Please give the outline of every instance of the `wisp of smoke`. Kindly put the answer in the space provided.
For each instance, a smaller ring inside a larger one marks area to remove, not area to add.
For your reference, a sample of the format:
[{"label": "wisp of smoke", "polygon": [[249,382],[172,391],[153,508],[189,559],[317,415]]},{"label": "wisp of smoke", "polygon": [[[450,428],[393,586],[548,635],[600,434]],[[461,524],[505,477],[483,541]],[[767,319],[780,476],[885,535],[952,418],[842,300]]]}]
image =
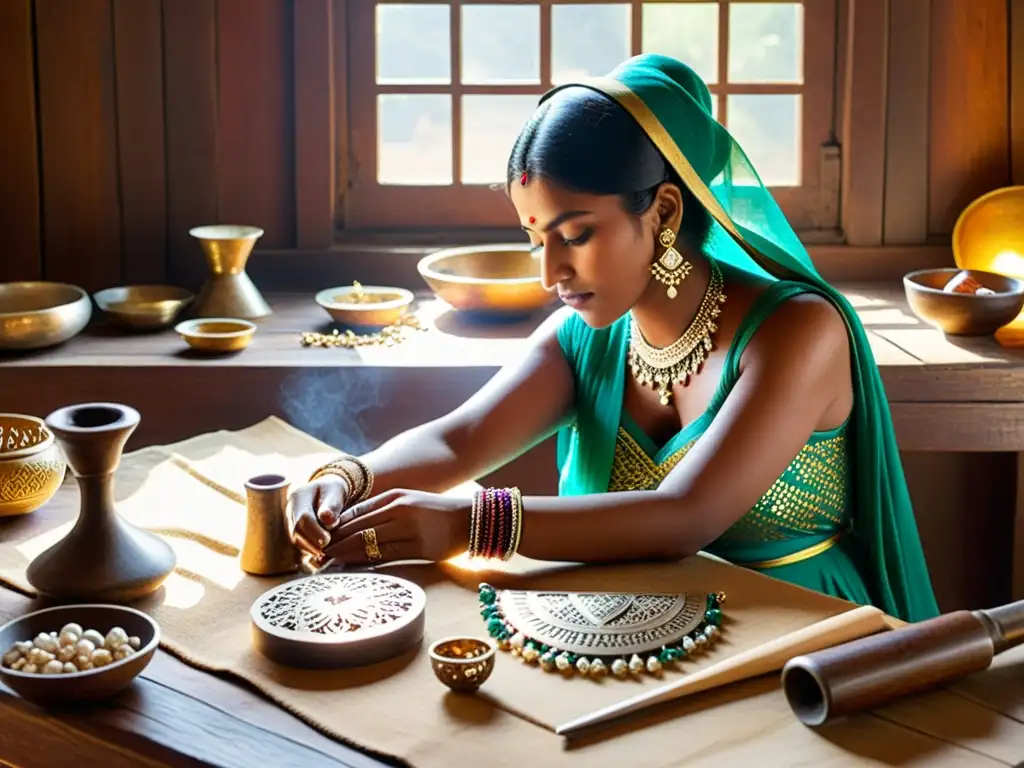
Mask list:
[{"label": "wisp of smoke", "polygon": [[280,390],[281,410],[286,420],[297,428],[310,434],[340,450],[358,455],[375,447],[363,426],[363,415],[380,407],[380,388],[378,374],[372,369],[342,367],[334,369],[297,369],[283,381]]}]

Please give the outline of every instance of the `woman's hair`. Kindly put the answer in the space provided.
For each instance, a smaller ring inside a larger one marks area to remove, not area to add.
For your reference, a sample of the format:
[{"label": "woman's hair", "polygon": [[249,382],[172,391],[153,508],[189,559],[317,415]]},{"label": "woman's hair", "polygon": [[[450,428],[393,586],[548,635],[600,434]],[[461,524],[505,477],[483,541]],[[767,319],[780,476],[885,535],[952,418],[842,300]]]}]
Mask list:
[{"label": "woman's hair", "polygon": [[649,209],[661,184],[668,182],[679,187],[684,202],[680,235],[694,248],[703,249],[709,234],[712,220],[708,212],[696,199],[633,118],[619,105],[604,95],[585,87],[569,87],[561,90],[540,105],[515,142],[509,158],[506,185],[518,183],[524,172],[531,178],[543,177],[568,190],[583,194],[618,195],[625,211],[638,217]]}]

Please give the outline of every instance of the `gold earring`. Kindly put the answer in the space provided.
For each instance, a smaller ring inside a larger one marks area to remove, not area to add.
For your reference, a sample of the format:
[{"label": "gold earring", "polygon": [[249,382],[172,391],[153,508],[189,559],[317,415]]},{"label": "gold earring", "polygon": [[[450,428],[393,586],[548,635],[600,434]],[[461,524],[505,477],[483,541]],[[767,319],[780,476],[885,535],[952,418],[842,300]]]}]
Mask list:
[{"label": "gold earring", "polygon": [[693,266],[673,247],[677,236],[670,228],[664,228],[659,235],[659,242],[665,249],[664,253],[651,265],[651,271],[654,279],[667,286],[667,294],[670,299],[675,298],[677,294],[676,286],[680,284],[688,275]]}]

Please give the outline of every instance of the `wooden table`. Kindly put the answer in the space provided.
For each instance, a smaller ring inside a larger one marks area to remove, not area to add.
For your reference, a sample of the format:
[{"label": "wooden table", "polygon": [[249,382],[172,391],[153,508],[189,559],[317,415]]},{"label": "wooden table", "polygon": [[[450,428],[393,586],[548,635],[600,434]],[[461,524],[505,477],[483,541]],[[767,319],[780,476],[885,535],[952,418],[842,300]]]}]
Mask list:
[{"label": "wooden table", "polygon": [[[129,690],[101,706],[69,712],[47,712],[24,701],[0,684],[0,763],[25,768],[208,766],[219,768],[346,766],[365,768],[384,764],[326,737],[247,687],[188,666],[159,649],[152,662]],[[951,764],[971,766],[1024,765],[1024,650],[1023,646],[999,657],[996,668],[953,689],[926,693],[812,732],[791,718],[775,674],[705,694],[719,707],[738,700],[757,700],[753,712],[765,718],[764,726],[752,729],[767,746],[745,743],[743,749],[759,755],[759,767],[794,765],[789,747],[797,751],[821,740],[828,741],[829,767],[861,765],[868,757],[886,764],[925,766]],[[41,607],[36,602],[0,586],[0,624]],[[67,482],[49,504],[75,508],[78,502],[77,490]],[[723,717],[722,752],[735,748],[728,732],[730,717]],[[710,753],[703,762],[724,766],[738,764]],[[779,723],[788,728],[785,753],[779,753]]]}]

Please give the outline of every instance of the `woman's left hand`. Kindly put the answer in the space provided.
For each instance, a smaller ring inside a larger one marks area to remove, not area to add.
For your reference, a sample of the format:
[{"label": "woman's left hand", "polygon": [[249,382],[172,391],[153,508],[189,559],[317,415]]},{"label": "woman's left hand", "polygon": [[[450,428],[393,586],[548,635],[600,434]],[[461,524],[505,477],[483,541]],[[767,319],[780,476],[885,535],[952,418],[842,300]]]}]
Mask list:
[{"label": "woman's left hand", "polygon": [[[369,564],[401,560],[443,561],[467,550],[472,499],[408,490],[391,490],[353,506],[342,513],[338,524],[331,532],[331,541],[324,550],[326,556],[334,559],[337,564]],[[371,558],[370,542],[363,532],[373,529],[379,556]]]}]

